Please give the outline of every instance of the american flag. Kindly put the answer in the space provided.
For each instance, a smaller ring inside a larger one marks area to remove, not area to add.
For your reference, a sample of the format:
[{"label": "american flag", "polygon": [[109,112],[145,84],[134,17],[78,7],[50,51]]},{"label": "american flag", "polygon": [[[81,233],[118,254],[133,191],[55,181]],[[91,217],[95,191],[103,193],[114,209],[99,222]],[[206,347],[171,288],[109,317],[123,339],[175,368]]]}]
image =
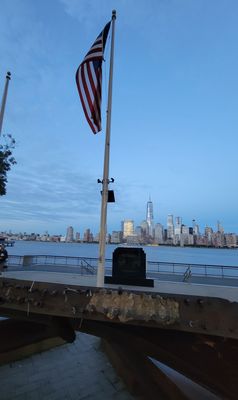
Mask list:
[{"label": "american flag", "polygon": [[108,22],[93,44],[89,51],[86,55],[83,61],[79,66],[76,73],[76,81],[83,109],[87,120],[94,134],[95,134],[101,130],[101,101],[102,67],[103,56],[105,45],[107,38],[111,22]]}]

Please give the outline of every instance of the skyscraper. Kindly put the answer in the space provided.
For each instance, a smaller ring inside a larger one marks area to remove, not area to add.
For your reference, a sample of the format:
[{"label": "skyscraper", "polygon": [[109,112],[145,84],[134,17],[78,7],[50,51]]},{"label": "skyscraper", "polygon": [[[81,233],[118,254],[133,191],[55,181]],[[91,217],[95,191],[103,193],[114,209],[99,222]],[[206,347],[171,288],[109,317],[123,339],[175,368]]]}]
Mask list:
[{"label": "skyscraper", "polygon": [[224,229],[220,222],[221,221],[217,221],[217,232],[224,233]]},{"label": "skyscraper", "polygon": [[160,244],[164,243],[163,242],[164,231],[163,228],[162,224],[158,223],[156,225],[155,223],[154,235],[155,243]]},{"label": "skyscraper", "polygon": [[182,229],[182,221],[181,217],[176,217],[175,221],[174,234],[180,236]]},{"label": "skyscraper", "polygon": [[143,220],[140,225],[141,229],[142,238],[144,241],[145,243],[148,240],[149,236],[149,229],[148,224],[146,220]]},{"label": "skyscraper", "polygon": [[148,202],[147,202],[146,219],[148,225],[149,231],[149,235],[152,239],[154,236],[154,226],[153,209],[153,204],[150,198]]},{"label": "skyscraper", "polygon": [[167,217],[167,237],[168,239],[172,239],[174,235],[174,228],[173,219],[173,215],[169,214]]},{"label": "skyscraper", "polygon": [[134,221],[132,220],[124,220],[122,223],[123,238],[126,238],[128,236],[133,235],[134,231]]},{"label": "skyscraper", "polygon": [[93,235],[88,227],[84,232],[83,241],[84,242],[93,242]]},{"label": "skyscraper", "polygon": [[66,238],[66,242],[72,242],[74,239],[74,231],[72,226],[69,226],[67,229]]},{"label": "skyscraper", "polygon": [[193,235],[198,236],[200,234],[199,231],[199,225],[197,224],[196,223],[195,219],[192,220],[193,224]]}]

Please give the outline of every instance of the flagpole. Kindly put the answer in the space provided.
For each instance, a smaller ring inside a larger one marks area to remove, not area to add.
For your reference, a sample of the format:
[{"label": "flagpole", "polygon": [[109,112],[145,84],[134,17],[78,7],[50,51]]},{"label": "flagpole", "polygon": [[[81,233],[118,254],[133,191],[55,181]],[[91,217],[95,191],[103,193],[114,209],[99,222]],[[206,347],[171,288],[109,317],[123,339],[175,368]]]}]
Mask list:
[{"label": "flagpole", "polygon": [[3,94],[1,106],[0,113],[0,136],[1,136],[3,121],[4,114],[6,102],[8,89],[9,81],[11,78],[11,73],[9,72],[7,72],[6,76],[6,80]]},{"label": "flagpole", "polygon": [[105,142],[104,161],[102,188],[101,211],[100,231],[99,240],[99,255],[97,275],[97,287],[104,287],[105,263],[105,254],[106,236],[107,214],[108,191],[109,175],[109,168],[110,146],[111,120],[112,96],[113,67],[114,55],[114,38],[115,28],[116,12],[114,9],[112,12],[112,29],[111,44],[110,67],[108,93],[107,113],[106,132]]}]

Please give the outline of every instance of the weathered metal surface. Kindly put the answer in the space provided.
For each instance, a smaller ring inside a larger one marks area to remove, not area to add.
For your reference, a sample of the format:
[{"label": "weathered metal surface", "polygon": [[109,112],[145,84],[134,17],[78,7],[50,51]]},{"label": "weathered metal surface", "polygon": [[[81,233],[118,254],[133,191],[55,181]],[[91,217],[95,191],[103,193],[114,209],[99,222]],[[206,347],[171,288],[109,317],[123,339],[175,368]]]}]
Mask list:
[{"label": "weathered metal surface", "polygon": [[26,321],[22,320],[9,319],[7,320],[2,320],[0,323],[0,365],[1,363],[1,358],[2,354],[6,353],[31,344],[36,343],[49,338],[53,338],[60,335],[54,324],[46,324],[33,322],[30,320]]},{"label": "weathered metal surface", "polygon": [[159,295],[154,295],[143,293],[142,294],[123,292],[102,290],[99,292],[93,293],[87,306],[86,307],[86,311],[90,313],[97,313],[105,315],[109,320],[113,320],[116,318],[123,323],[131,321],[152,321],[165,324],[163,325],[171,325],[179,321],[180,316],[179,313],[179,303],[173,299],[166,299]]},{"label": "weathered metal surface", "polygon": [[[237,400],[238,386],[238,341],[236,340],[204,335],[168,330],[123,325],[117,326],[112,323],[104,323],[97,321],[84,321],[78,329],[86,333],[97,335],[105,339],[115,349],[120,347],[122,351],[133,349],[140,354],[141,358],[149,356],[165,364],[216,394],[223,399]],[[119,373],[123,375],[120,365],[119,360]],[[158,376],[158,385],[161,383]]]},{"label": "weathered metal surface", "polygon": [[130,341],[126,343],[121,344],[115,341],[107,340],[103,340],[103,347],[107,354],[111,362],[118,374],[124,381],[128,389],[141,400],[156,400],[160,399],[167,400],[186,400],[188,398],[169,378],[162,370],[155,366],[151,360],[141,352],[137,345]]},{"label": "weathered metal surface", "polygon": [[53,347],[59,346],[65,343],[63,339],[59,337],[54,326],[50,326],[36,322],[20,320],[7,319],[7,320],[0,320],[0,365],[8,364],[17,360],[19,360],[37,353],[51,349]]},{"label": "weathered metal surface", "polygon": [[13,313],[15,317],[22,315],[38,314],[73,318],[81,320],[88,319],[112,322],[122,324],[140,325],[149,327],[168,328],[175,330],[214,335],[238,339],[238,320],[236,316],[238,312],[238,303],[232,303],[227,300],[209,297],[176,295],[146,292],[139,292],[135,290],[109,289],[103,289],[92,287],[68,286],[60,284],[32,282],[3,278],[0,282],[0,315],[9,315]]},{"label": "weathered metal surface", "polygon": [[[26,321],[10,322],[14,329],[9,328],[0,332],[1,346],[0,352],[8,351],[23,345],[36,342],[45,337],[61,336],[74,329],[104,338],[110,345],[112,352],[117,353],[118,357],[114,353],[114,366],[118,368],[118,372],[123,376],[123,367],[129,374],[126,380],[129,386],[141,379],[146,382],[139,388],[144,394],[147,385],[151,386],[152,393],[157,394],[161,391],[169,392],[163,398],[173,398],[172,393],[176,393],[176,387],[170,386],[169,382],[158,370],[155,374],[156,368],[152,368],[146,360],[148,356],[162,362],[212,391],[224,399],[237,400],[238,384],[238,340],[221,338],[216,336],[195,334],[162,329],[144,327],[101,321],[70,319],[48,316],[44,317],[38,314],[31,314],[27,317],[24,313]],[[17,330],[13,327],[18,324]]]}]

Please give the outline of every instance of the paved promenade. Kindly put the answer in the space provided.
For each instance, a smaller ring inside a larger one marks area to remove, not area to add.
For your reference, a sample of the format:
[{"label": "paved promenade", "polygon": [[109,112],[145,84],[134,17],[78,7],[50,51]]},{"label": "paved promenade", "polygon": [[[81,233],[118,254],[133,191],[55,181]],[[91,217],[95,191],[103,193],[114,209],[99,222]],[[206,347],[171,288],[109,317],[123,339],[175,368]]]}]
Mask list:
[{"label": "paved promenade", "polygon": [[133,400],[134,398],[129,394],[121,380],[119,379],[104,353],[100,350],[100,341],[98,338],[81,333],[77,333],[77,338],[74,343],[64,345],[10,364],[4,365],[0,367],[0,400],[107,400],[111,399],[120,400]]},{"label": "paved promenade", "polygon": [[[105,288],[118,288],[118,286],[122,286],[128,290],[132,290],[152,292],[160,293],[189,295],[206,296],[225,299],[234,302],[238,302],[238,293],[237,286],[226,285],[223,279],[223,284],[217,285],[216,283],[212,284],[206,284],[191,282],[180,282],[164,281],[154,280],[154,288],[148,288],[137,286],[132,286],[105,284]],[[25,271],[27,270],[15,271],[7,270],[0,273],[0,278],[10,278],[41,282],[57,283],[69,285],[75,285],[91,287],[96,287],[96,275],[91,275],[91,276],[68,273],[40,271]]]}]

